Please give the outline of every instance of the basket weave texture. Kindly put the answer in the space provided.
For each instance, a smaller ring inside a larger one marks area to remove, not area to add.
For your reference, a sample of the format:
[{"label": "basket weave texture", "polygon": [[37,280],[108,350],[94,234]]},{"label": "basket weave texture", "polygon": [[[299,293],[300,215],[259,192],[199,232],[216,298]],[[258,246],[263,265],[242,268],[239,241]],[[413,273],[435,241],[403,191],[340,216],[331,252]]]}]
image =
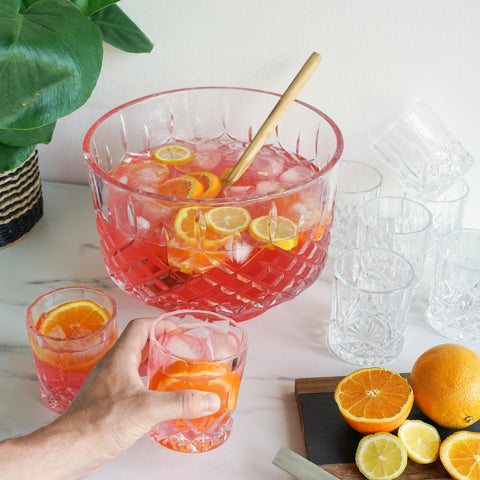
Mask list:
[{"label": "basket weave texture", "polygon": [[40,175],[38,164],[38,153],[36,149],[28,159],[15,169],[6,172],[0,173],[0,248],[8,246],[19,240],[30,231],[43,215],[43,202]]}]

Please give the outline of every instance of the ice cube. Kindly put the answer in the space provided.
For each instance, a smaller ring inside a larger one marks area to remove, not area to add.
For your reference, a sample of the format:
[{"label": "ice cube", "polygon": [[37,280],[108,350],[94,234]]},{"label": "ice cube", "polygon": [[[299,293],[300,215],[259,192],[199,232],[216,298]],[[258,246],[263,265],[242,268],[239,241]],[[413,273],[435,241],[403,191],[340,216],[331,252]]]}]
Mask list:
[{"label": "ice cube", "polygon": [[178,334],[169,336],[166,342],[164,342],[164,346],[173,354],[180,357],[193,360],[203,358],[205,354],[205,339],[191,336],[182,332]]},{"label": "ice cube", "polygon": [[253,176],[258,179],[272,180],[277,179],[283,170],[284,166],[284,160],[282,157],[277,155],[273,156],[271,152],[264,152],[260,151],[255,158],[253,165],[252,163]]},{"label": "ice cube", "polygon": [[227,252],[227,255],[230,260],[239,264],[243,264],[249,257],[253,249],[253,245],[246,242],[237,241],[235,242],[232,235],[232,237],[230,237],[225,245],[225,248]]},{"label": "ice cube", "polygon": [[306,180],[312,176],[312,171],[304,166],[298,165],[294,167],[287,170],[281,174],[279,180],[283,186],[296,185]]},{"label": "ice cube", "polygon": [[207,338],[210,334],[211,333],[209,328],[207,327],[199,327],[191,330],[188,330],[185,334],[185,335],[192,336],[198,338]]},{"label": "ice cube", "polygon": [[255,187],[248,186],[232,185],[234,186],[227,187],[222,193],[222,195],[229,198],[234,197],[250,195],[255,193]]},{"label": "ice cube", "polygon": [[138,215],[137,220],[137,229],[139,234],[142,235],[146,235],[149,231],[151,226],[149,221],[144,218]]},{"label": "ice cube", "polygon": [[236,336],[232,333],[226,334],[215,334],[215,333],[208,337],[207,341],[207,345],[209,352],[211,360],[221,360],[221,359],[234,356],[238,350],[239,346],[239,341]]},{"label": "ice cube", "polygon": [[260,194],[262,194],[277,191],[281,189],[282,185],[281,183],[274,181],[267,180],[263,181],[259,181],[256,186],[255,191],[255,193]]}]

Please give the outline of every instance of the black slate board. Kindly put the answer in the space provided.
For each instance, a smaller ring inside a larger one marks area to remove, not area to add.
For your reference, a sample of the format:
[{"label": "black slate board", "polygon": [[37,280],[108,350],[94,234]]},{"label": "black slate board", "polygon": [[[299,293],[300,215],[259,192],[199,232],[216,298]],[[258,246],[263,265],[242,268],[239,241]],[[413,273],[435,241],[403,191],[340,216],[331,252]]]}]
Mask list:
[{"label": "black slate board", "polygon": [[[327,469],[341,478],[357,478],[354,465],[356,448],[362,436],[348,425],[342,417],[334,400],[333,392],[337,383],[343,377],[326,377],[322,378],[313,378],[295,379],[295,391],[302,429],[304,436],[308,458],[317,465],[335,465],[339,467]],[[429,466],[418,465],[410,461],[409,466],[401,478],[420,479],[451,479],[439,461]],[[422,413],[414,403],[409,419],[415,419],[422,420],[435,426],[438,430],[442,440],[455,431],[437,426]],[[480,432],[480,421],[468,428],[468,430]],[[358,472],[359,478],[363,478]],[[403,375],[408,378],[407,374]]]}]

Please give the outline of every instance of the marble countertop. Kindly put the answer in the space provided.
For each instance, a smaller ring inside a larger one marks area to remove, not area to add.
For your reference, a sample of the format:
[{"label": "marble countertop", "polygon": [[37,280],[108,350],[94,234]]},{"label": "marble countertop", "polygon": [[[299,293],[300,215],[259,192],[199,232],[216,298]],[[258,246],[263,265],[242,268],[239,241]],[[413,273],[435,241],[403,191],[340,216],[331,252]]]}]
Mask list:
[{"label": "marble countertop", "polygon": [[[305,456],[306,451],[294,394],[295,378],[344,375],[358,368],[336,358],[328,349],[325,339],[329,321],[332,268],[330,261],[318,281],[295,299],[276,307],[256,318],[242,323],[248,333],[250,343],[246,369],[239,394],[232,435],[224,445],[213,451],[197,455],[177,453],[157,445],[145,436],[126,452],[112,461],[90,478],[95,479],[155,479],[159,478],[190,479],[244,479],[250,477],[266,479],[292,478],[271,463],[275,455],[283,445]],[[93,286],[107,291],[117,300],[119,312],[119,329],[123,330],[130,318],[157,315],[158,310],[130,297],[115,286],[106,273],[101,254],[90,193],[88,186],[43,182],[45,216],[21,242],[0,251],[0,439],[27,433],[53,420],[57,416],[45,407],[40,399],[39,389],[25,327],[25,315],[28,305],[42,294],[61,286],[82,285]],[[404,351],[389,367],[398,371],[410,371],[415,359],[429,347],[449,341],[436,333],[424,322],[423,315],[427,302],[424,288],[415,298],[411,307]]]}]

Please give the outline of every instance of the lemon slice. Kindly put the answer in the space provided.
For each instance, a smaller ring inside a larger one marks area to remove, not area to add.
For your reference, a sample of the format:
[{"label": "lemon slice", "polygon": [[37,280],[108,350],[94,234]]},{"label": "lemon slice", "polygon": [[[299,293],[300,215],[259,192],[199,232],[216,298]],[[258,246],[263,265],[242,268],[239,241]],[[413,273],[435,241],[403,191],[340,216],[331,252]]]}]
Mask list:
[{"label": "lemon slice", "polygon": [[268,216],[261,216],[252,220],[249,226],[249,231],[252,237],[256,240],[274,245],[285,250],[289,250],[297,246],[298,240],[297,225],[287,217],[279,216],[276,221],[269,221]]},{"label": "lemon slice", "polygon": [[236,232],[241,232],[247,229],[251,221],[250,213],[245,208],[239,207],[223,206],[225,207],[218,207],[208,210],[205,215],[207,226],[217,233],[224,235],[230,235]]},{"label": "lemon slice", "polygon": [[432,463],[437,459],[439,452],[441,440],[440,436],[436,428],[431,425],[419,420],[407,420],[398,428],[398,436],[403,443],[407,450],[408,457],[417,463],[424,464]]},{"label": "lemon slice", "polygon": [[407,463],[407,450],[399,438],[392,434],[384,432],[381,432],[365,436],[361,439],[357,448],[355,460],[357,466],[362,474],[370,480],[390,480],[396,478],[402,474],[406,467]]},{"label": "lemon slice", "polygon": [[153,152],[153,158],[158,161],[164,164],[180,164],[189,162],[193,159],[193,155],[191,150],[185,147],[180,145],[170,144],[171,145],[166,145],[157,149]]}]

